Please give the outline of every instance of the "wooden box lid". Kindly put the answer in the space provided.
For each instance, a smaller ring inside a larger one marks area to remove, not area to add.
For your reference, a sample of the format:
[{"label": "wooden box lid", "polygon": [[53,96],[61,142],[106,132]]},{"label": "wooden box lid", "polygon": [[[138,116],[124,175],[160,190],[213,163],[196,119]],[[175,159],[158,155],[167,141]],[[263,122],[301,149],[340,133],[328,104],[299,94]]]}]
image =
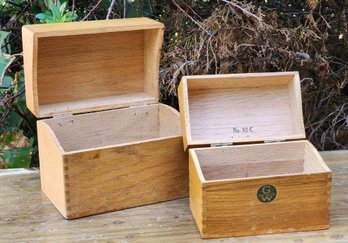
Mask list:
[{"label": "wooden box lid", "polygon": [[158,79],[160,52],[162,44],[164,24],[147,18],[134,18],[130,19],[104,20],[55,24],[26,25],[22,28],[23,42],[26,94],[27,106],[36,117],[48,117],[56,114],[77,113],[87,112],[145,104],[157,103],[159,99],[159,90]]},{"label": "wooden box lid", "polygon": [[220,144],[236,144],[304,139],[305,133],[302,110],[300,81],[298,72],[279,72],[277,73],[263,73],[216,75],[188,76],[183,77],[179,86],[179,101],[185,149],[192,147],[212,146]]}]

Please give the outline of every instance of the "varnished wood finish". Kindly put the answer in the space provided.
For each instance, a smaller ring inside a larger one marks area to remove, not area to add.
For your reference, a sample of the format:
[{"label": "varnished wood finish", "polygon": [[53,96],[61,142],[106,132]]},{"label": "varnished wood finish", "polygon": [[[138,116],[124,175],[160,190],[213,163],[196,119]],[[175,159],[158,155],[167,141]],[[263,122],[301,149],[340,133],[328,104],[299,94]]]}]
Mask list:
[{"label": "varnished wood finish", "polygon": [[[201,232],[203,238],[212,238],[297,231],[324,229],[329,227],[329,211],[331,187],[331,172],[314,147],[309,142],[303,141],[270,144],[244,145],[215,148],[190,149],[190,180],[202,179],[198,182],[190,185],[190,198],[195,198],[200,204],[191,205],[191,210]],[[277,199],[270,203],[261,203],[257,198],[257,190],[264,184],[274,185],[278,191]],[[200,192],[201,198],[197,199],[197,191]],[[201,205],[202,209],[196,210],[197,206]],[[197,173],[201,173],[202,177],[197,177]]]},{"label": "varnished wood finish", "polygon": [[307,141],[302,140],[298,141],[269,144],[228,146],[194,149],[200,165],[203,175],[206,180],[217,180],[241,178],[245,178],[259,176],[269,176],[299,173],[316,173],[327,172],[329,170],[313,146]]},{"label": "varnished wood finish", "polygon": [[[331,184],[331,173],[321,173],[319,174],[298,175],[290,176],[279,176],[275,178],[263,178],[225,182],[207,183],[203,190],[203,207],[204,217],[202,236],[204,238],[217,238],[235,236],[251,235],[313,230],[327,229],[329,226],[329,211]],[[262,203],[257,198],[257,192],[261,186],[268,184],[275,186],[277,190],[277,196],[275,200],[269,203]]]},{"label": "varnished wood finish", "polygon": [[40,180],[38,171],[19,169],[0,170],[0,242],[82,242],[86,241],[103,242],[197,242],[268,243],[294,243],[298,242],[307,243],[322,243],[326,242],[335,243],[348,242],[348,151],[321,152],[322,157],[333,171],[333,179],[330,228],[325,230],[276,234],[209,240],[202,240],[190,212],[188,199],[181,199],[94,216],[73,220],[64,220],[46,197],[40,192]]},{"label": "varnished wood finish", "polygon": [[246,74],[213,75],[193,76],[183,77],[179,89],[179,93],[180,111],[182,115],[182,123],[186,137],[183,144],[188,143],[185,147],[205,146],[216,143],[235,143],[260,142],[271,140],[288,140],[301,139],[305,138],[301,104],[300,82],[299,77],[297,72],[288,72],[286,73],[268,73]]},{"label": "varnished wood finish", "polygon": [[205,180],[201,170],[199,166],[199,164],[196,153],[189,153],[190,160],[189,167],[190,174],[189,181],[189,188],[191,188],[190,193],[189,202],[191,211],[194,219],[200,232],[202,232],[203,228],[203,214],[206,213],[202,211],[205,209],[203,207],[203,183]]},{"label": "varnished wood finish", "polygon": [[42,188],[44,192],[66,219],[71,219],[95,214],[184,197],[188,195],[188,171],[187,154],[182,149],[182,138],[180,134],[180,123],[177,110],[161,104],[155,104],[146,106],[99,112],[57,119],[46,119],[38,122],[40,160],[42,180]]},{"label": "varnished wood finish", "polygon": [[[155,104],[151,105],[105,111],[89,113],[68,117],[52,119],[46,119],[38,122],[47,124],[55,135],[61,146],[64,152],[74,152],[82,150],[91,150],[102,147],[106,147],[118,145],[128,145],[134,143],[139,143],[145,141],[151,141],[155,139],[164,139],[170,137],[179,137],[181,128],[177,111],[170,107],[162,104]],[[160,120],[163,116],[167,116],[167,121]]]},{"label": "varnished wood finish", "polygon": [[27,25],[26,29],[35,34],[39,37],[45,37],[75,35],[91,34],[95,34],[111,32],[135,31],[140,29],[147,30],[155,29],[159,28],[163,28],[163,24],[157,21],[147,18],[141,17],[139,18],[129,18],[123,19],[103,20],[94,21],[76,22],[69,22],[62,24],[45,24]]},{"label": "varnished wood finish", "polygon": [[68,23],[48,25],[28,25],[23,27],[23,43],[27,96],[26,94],[28,108],[38,117],[47,117],[56,114],[75,113],[124,107],[134,105],[156,103],[159,97],[158,82],[158,75],[160,52],[162,46],[163,32],[163,24],[146,18],[135,19],[98,21],[91,21],[80,23]]},{"label": "varnished wood finish", "polygon": [[41,168],[40,172],[41,180],[41,189],[45,192],[63,216],[66,212],[67,200],[66,178],[64,164],[62,153],[64,152],[59,142],[54,134],[48,125],[44,123],[39,123],[37,128],[38,130],[38,143],[40,158],[46,159],[40,163]]},{"label": "varnished wood finish", "polygon": [[[185,150],[189,148],[190,160],[190,208],[199,230],[203,238],[212,238],[324,229],[329,228],[329,211],[331,191],[331,172],[310,141],[300,140],[305,138],[301,101],[300,79],[298,72],[283,72],[281,73],[261,73],[193,76],[183,77],[178,91]],[[275,199],[270,202],[261,202],[256,194],[263,185],[273,185],[278,191]],[[299,141],[286,142],[292,140]]]},{"label": "varnished wood finish", "polygon": [[[215,238],[233,236],[264,234],[299,231],[325,229],[329,227],[329,210],[331,191],[331,171],[310,143],[306,141],[297,141],[272,144],[244,145],[215,148],[190,149],[190,180],[199,181],[190,184],[190,197],[201,204],[191,204],[191,211],[197,222],[203,238]],[[274,201],[266,203],[260,202],[257,197],[257,192],[260,187],[268,184],[275,186],[277,190],[277,195]],[[200,196],[197,200],[197,190]],[[194,207],[201,206],[199,210]]]},{"label": "varnished wood finish", "polygon": [[63,117],[38,121],[38,131],[42,190],[65,218],[71,219],[188,196],[188,155],[183,151],[179,113],[172,108],[158,103],[159,97],[158,76],[160,52],[163,40],[163,24],[147,18],[130,19],[39,25],[28,25],[23,27],[24,57],[28,108],[38,117],[47,117],[55,115],[73,113],[73,117]]}]

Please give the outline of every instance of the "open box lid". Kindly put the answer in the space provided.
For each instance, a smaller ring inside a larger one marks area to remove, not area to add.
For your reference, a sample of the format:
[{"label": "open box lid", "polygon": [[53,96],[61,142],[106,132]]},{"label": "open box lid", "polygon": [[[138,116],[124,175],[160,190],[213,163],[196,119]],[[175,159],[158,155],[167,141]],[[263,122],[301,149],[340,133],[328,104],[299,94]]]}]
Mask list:
[{"label": "open box lid", "polygon": [[59,114],[80,113],[146,104],[157,103],[159,99],[159,90],[158,79],[160,52],[162,46],[164,26],[162,23],[146,18],[133,18],[129,19],[105,20],[56,24],[25,25],[22,30],[23,41],[26,99],[28,107],[36,117],[48,117]]},{"label": "open box lid", "polygon": [[305,139],[305,133],[302,110],[300,80],[298,72],[276,72],[274,73],[261,73],[214,75],[186,76],[182,78],[178,92],[184,143],[185,150],[194,147],[213,146],[250,143],[279,141]]}]

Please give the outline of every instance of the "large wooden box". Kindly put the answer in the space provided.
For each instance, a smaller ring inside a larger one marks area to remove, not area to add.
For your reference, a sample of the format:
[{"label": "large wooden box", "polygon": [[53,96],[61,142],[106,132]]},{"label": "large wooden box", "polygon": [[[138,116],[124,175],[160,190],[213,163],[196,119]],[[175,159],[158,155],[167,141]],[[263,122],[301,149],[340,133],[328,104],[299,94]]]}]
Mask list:
[{"label": "large wooden box", "polygon": [[158,76],[160,52],[163,36],[163,24],[146,18],[23,26],[24,57],[27,107],[39,118],[47,118],[38,121],[38,133],[41,181],[42,190],[65,218],[70,219],[188,196],[188,155],[182,151],[182,140],[179,113],[171,107],[159,103]]},{"label": "large wooden box", "polygon": [[179,87],[179,99],[185,150],[189,148],[189,179],[190,209],[203,238],[211,238],[325,229],[329,227],[329,209],[331,190],[331,172],[313,145],[306,140],[303,121],[299,75],[296,71],[284,73],[266,73],[194,76],[183,77]]}]

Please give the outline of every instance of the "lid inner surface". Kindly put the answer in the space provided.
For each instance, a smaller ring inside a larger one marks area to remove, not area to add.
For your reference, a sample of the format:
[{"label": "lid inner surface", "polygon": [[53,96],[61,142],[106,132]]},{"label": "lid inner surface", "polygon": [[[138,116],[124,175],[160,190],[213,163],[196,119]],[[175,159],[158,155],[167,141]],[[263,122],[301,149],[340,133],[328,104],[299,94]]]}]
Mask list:
[{"label": "lid inner surface", "polygon": [[73,36],[47,37],[38,39],[38,65],[37,69],[38,83],[39,105],[43,105],[64,102],[127,94],[132,93],[144,92],[144,31],[133,31],[131,32],[120,32],[97,34],[92,34]]},{"label": "lid inner surface", "polygon": [[188,77],[188,90],[189,112],[192,141],[227,142],[237,142],[260,141],[279,139],[284,139],[304,136],[304,132],[301,107],[298,107],[298,98],[294,93],[295,82],[293,78],[286,77],[264,78],[262,82],[258,82],[257,77],[246,80],[242,78],[226,78],[222,80],[201,80],[197,79],[191,80]]}]

